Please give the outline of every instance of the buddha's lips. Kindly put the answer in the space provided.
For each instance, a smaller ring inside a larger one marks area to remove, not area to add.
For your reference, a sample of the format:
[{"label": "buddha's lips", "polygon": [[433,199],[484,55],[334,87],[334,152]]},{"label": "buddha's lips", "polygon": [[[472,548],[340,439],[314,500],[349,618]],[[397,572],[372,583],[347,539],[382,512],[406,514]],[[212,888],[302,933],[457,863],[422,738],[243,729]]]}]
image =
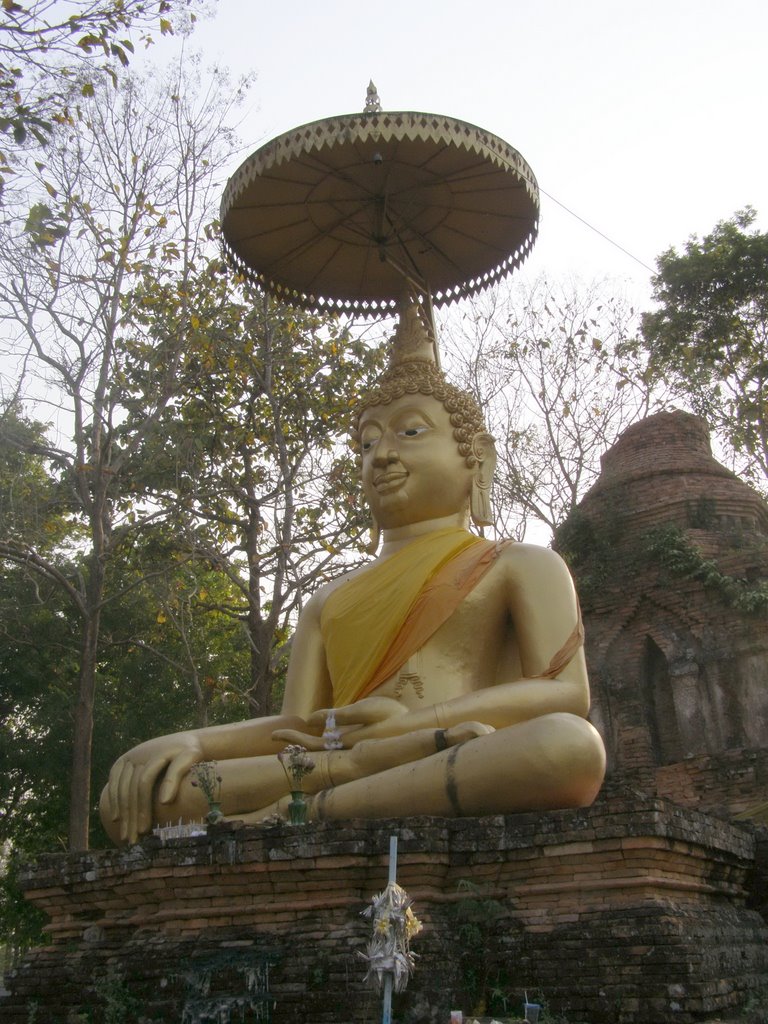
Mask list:
[{"label": "buddha's lips", "polygon": [[374,487],[380,492],[384,492],[395,489],[403,482],[407,479],[408,475],[407,471],[402,470],[400,471],[390,471],[377,475],[373,480]]}]

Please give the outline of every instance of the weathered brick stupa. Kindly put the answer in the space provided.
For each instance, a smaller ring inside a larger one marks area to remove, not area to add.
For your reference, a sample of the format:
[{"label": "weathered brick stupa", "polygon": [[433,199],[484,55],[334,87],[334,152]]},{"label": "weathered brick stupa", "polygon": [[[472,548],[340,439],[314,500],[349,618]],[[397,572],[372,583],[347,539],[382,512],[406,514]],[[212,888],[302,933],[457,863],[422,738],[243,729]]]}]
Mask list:
[{"label": "weathered brick stupa", "polygon": [[646,794],[666,797],[681,805],[730,817],[768,799],[768,506],[762,497],[713,458],[706,422],[690,413],[678,411],[657,414],[631,426],[602,458],[602,474],[557,536],[557,547],[571,562],[581,598],[593,703],[592,716],[605,741],[609,759],[609,777],[627,782]]}]

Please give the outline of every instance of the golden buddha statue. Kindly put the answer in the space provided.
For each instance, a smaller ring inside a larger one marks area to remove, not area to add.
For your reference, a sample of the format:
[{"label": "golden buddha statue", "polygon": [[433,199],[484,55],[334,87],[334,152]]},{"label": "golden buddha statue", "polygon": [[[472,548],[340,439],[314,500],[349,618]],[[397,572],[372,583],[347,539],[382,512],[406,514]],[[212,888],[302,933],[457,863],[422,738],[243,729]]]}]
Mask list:
[{"label": "golden buddha statue", "polygon": [[[220,780],[223,815],[253,823],[285,810],[289,797],[287,779],[276,753],[296,742],[312,750],[316,768],[306,779],[310,820],[420,815],[467,816],[584,806],[594,800],[604,776],[605,756],[601,738],[587,721],[589,694],[578,605],[569,571],[556,553],[540,546],[486,540],[468,531],[470,516],[477,526],[490,525],[489,490],[495,462],[495,449],[474,399],[449,383],[436,364],[434,346],[415,304],[405,310],[394,341],[391,365],[358,407],[352,438],[360,454],[363,487],[381,547],[373,560],[319,588],[303,610],[296,628],[281,715],[151,738],[117,760],[100,800],[103,824],[115,842],[134,841],[157,824],[203,818],[206,809],[200,792],[183,783],[194,763],[215,759]],[[325,750],[323,731],[332,708],[342,747]]]}]

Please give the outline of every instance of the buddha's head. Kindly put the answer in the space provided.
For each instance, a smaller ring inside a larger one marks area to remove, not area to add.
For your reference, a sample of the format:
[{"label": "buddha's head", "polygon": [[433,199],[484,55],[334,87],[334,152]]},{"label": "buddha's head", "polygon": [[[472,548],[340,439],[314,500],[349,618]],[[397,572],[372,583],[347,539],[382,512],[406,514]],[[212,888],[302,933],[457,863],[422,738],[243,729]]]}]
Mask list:
[{"label": "buddha's head", "polygon": [[390,364],[359,402],[353,414],[352,441],[360,459],[364,489],[374,517],[374,535],[379,525],[385,528],[466,512],[478,526],[491,525],[490,487],[495,466],[494,440],[486,430],[481,410],[472,395],[450,383],[435,362],[434,345],[415,304],[405,306],[392,345]]}]

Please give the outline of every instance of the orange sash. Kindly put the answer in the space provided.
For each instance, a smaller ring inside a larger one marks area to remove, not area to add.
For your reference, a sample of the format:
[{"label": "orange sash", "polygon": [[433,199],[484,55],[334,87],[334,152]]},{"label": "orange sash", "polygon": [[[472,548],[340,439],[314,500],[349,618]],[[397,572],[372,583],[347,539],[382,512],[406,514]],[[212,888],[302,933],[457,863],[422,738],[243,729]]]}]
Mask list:
[{"label": "orange sash", "polygon": [[405,664],[449,617],[491,566],[503,546],[477,537],[462,529],[450,528],[420,538],[390,558],[372,566],[340,587],[329,596],[321,615],[321,625],[333,687],[335,706],[349,704],[370,693]]}]

